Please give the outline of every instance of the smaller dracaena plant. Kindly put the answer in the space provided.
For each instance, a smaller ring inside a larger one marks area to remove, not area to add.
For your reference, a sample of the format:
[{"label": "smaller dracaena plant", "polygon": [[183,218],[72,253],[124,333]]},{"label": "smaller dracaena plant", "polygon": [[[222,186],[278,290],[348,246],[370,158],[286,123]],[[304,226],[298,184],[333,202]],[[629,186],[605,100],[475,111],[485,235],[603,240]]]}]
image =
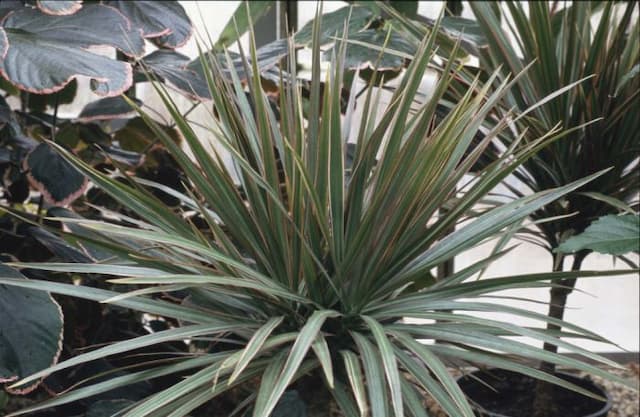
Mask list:
[{"label": "smaller dracaena plant", "polygon": [[[158,91],[175,120],[195,161],[142,112],[188,177],[185,194],[132,177],[128,185],[99,172],[59,147],[61,154],[100,187],[137,214],[134,218],[111,212],[111,222],[58,217],[68,228],[67,238],[103,255],[96,263],[12,264],[33,269],[105,275],[129,292],[2,276],[0,283],[105,302],[172,320],[170,328],[87,351],[14,383],[16,388],[49,374],[110,355],[118,355],[168,341],[198,341],[224,338],[228,343],[221,349],[181,352],[166,362],[137,363],[142,369],[89,383],[13,415],[64,404],[141,381],[177,374],[184,379],[124,408],[124,416],[183,416],[233,390],[242,394],[236,403],[256,417],[269,417],[287,389],[313,387],[312,398],[332,400],[346,416],[427,416],[419,396],[427,391],[450,416],[473,417],[473,410],[445,366],[452,359],[510,369],[593,396],[581,388],[507,356],[543,360],[626,382],[585,362],[515,341],[509,336],[525,336],[559,345],[586,358],[616,366],[609,361],[559,338],[565,336],[603,340],[588,330],[520,308],[508,307],[488,297],[491,292],[511,288],[550,286],[549,280],[614,274],[618,272],[558,272],[473,280],[474,275],[507,251],[488,257],[438,282],[429,272],[440,263],[491,238],[539,208],[592,180],[598,174],[467,217],[476,203],[532,154],[563,134],[555,129],[490,164],[456,196],[456,186],[495,136],[509,126],[506,116],[475,149],[468,149],[484,118],[511,88],[508,79],[493,91],[476,83],[442,122],[434,126],[437,104],[456,72],[449,66],[430,99],[415,110],[414,97],[433,54],[435,35],[426,36],[380,121],[373,117],[380,103],[373,88],[368,89],[351,167],[346,169],[347,134],[352,116],[341,117],[340,106],[345,43],[339,47],[321,93],[319,29],[315,26],[310,104],[306,119],[295,71],[280,83],[279,120],[262,90],[254,49],[244,71],[252,75],[244,86],[232,65],[223,65],[216,56],[206,56],[202,63],[215,108],[207,125],[218,142],[213,148],[203,144],[160,84]],[[478,311],[504,313],[537,321],[539,327],[522,327],[509,320],[489,320],[472,316]],[[166,208],[147,187],[157,187],[182,201],[181,210]],[[548,331],[545,323],[560,323],[566,332]],[[427,324],[409,324],[403,318],[438,320]],[[221,148],[230,154],[234,166],[224,165]],[[418,339],[437,339],[443,343],[425,345]],[[447,203],[452,208],[440,217],[437,210]],[[180,303],[155,296],[171,293]],[[451,227],[465,220],[465,224],[451,233]]]}]

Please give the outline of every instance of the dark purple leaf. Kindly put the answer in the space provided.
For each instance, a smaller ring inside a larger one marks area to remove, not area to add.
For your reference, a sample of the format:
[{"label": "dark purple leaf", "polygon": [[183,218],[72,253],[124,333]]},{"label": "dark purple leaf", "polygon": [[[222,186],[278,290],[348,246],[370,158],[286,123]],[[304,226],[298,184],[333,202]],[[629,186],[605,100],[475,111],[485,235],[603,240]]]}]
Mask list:
[{"label": "dark purple leaf", "polygon": [[50,16],[36,9],[26,8],[12,12],[6,17],[0,30],[0,72],[8,80],[21,89],[32,92],[49,94],[60,90],[73,79],[80,75],[92,78],[92,85],[96,93],[105,96],[116,96],[129,88],[132,82],[132,70],[130,64],[86,51],[88,47],[98,45],[112,46],[131,56],[141,56],[144,51],[144,41],[139,31],[132,28],[130,22],[114,8],[97,4],[84,7],[74,14],[65,16]]},{"label": "dark purple leaf", "polygon": [[[108,120],[126,118],[133,116],[136,113],[134,108],[121,96],[114,97],[108,97],[90,103],[85,106],[76,120],[82,122],[86,122],[100,120]],[[142,102],[136,99],[136,103],[141,106]]]},{"label": "dark purple leaf", "polygon": [[88,179],[78,171],[52,148],[48,143],[40,143],[28,156],[23,163],[23,167],[28,173],[28,178],[31,185],[40,192],[48,203],[58,206],[66,206],[78,197],[83,194],[88,184]]},{"label": "dark purple leaf", "polygon": [[27,151],[32,149],[38,144],[35,140],[25,135],[14,113],[6,102],[4,98],[0,97],[0,140],[5,141],[9,144],[14,145],[19,148]]},{"label": "dark purple leaf", "polygon": [[[211,99],[207,83],[202,72],[202,68],[198,69],[195,64],[191,64],[188,57],[173,51],[163,50],[157,50],[143,58],[143,62],[155,75],[168,82],[184,93],[192,99]],[[199,65],[200,61],[193,61]]]},{"label": "dark purple leaf", "polygon": [[183,46],[190,39],[192,31],[192,25],[183,7],[176,1],[148,1],[139,0],[135,1],[107,1],[105,4],[115,7],[123,13],[127,18],[131,20],[133,27],[140,28],[145,38],[150,38],[161,47],[173,49]]},{"label": "dark purple leaf", "polygon": [[[50,294],[42,291],[0,285],[0,383],[16,381],[55,364],[61,352],[63,332],[63,319],[61,307],[53,300]],[[0,263],[0,274],[3,278],[26,279],[21,273],[5,265]],[[38,380],[15,389],[6,388],[10,393],[19,394],[25,394],[34,390],[42,381]]]},{"label": "dark purple leaf", "polygon": [[26,229],[26,233],[34,238],[44,246],[52,253],[59,258],[60,261],[65,262],[90,263],[94,261],[79,249],[73,246],[58,236],[41,227],[33,226],[29,225]]},{"label": "dark purple leaf", "polygon": [[[371,9],[366,7],[354,6],[345,6],[335,11],[322,15],[320,30],[320,43],[325,44],[333,41],[335,37],[342,37],[345,23],[349,18],[347,32],[350,39],[353,34],[365,29],[370,22],[376,17]],[[313,28],[314,20],[312,20],[295,34],[295,41],[296,45],[305,46],[309,46],[312,40]]]},{"label": "dark purple leaf", "polygon": [[357,44],[348,42],[346,56],[345,67],[350,69],[359,68],[375,68],[379,71],[388,70],[398,70],[402,68],[404,63],[404,58],[395,53],[389,52],[385,52],[379,60],[381,50],[368,46],[369,45],[380,48],[384,46],[386,50],[404,53],[408,55],[413,55],[416,51],[416,46],[407,41],[406,39],[395,32],[392,32],[388,40],[386,32],[374,30],[367,30],[349,35],[349,41],[360,42]]}]

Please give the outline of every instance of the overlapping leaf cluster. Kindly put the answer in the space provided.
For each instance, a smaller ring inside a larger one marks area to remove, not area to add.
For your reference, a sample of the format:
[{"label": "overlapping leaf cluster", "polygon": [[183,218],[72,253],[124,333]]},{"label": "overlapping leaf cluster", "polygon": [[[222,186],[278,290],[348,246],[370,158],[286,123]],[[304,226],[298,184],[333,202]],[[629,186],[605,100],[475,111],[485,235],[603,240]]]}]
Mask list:
[{"label": "overlapping leaf cluster", "polygon": [[[290,78],[280,83],[278,119],[262,89],[254,47],[244,72],[251,75],[244,86],[228,55],[226,63],[211,53],[202,63],[215,110],[206,124],[217,139],[214,145],[203,143],[162,86],[157,88],[195,160],[145,114],[141,113],[188,178],[185,193],[154,186],[180,200],[183,210],[171,210],[142,185],[154,185],[132,177],[127,185],[92,168],[60,148],[62,155],[112,197],[128,206],[135,216],[111,212],[111,223],[58,217],[73,232],[67,237],[105,255],[97,263],[29,264],[28,268],[112,276],[124,292],[49,282],[2,277],[0,283],[49,291],[108,303],[175,320],[173,327],[83,353],[18,382],[15,386],[82,363],[168,341],[223,337],[233,346],[217,351],[182,353],[166,363],[147,362],[145,369],[80,387],[21,413],[69,402],[126,385],[171,374],[185,375],[183,380],[125,408],[124,416],[183,416],[239,385],[255,386],[238,404],[251,408],[254,417],[268,417],[286,390],[307,378],[323,381],[323,392],[331,396],[346,416],[427,416],[420,398],[427,391],[449,415],[473,417],[472,409],[446,368],[450,360],[470,361],[517,371],[586,393],[579,388],[500,353],[561,364],[626,382],[578,359],[562,356],[513,340],[510,336],[525,336],[559,345],[592,360],[616,364],[563,340],[559,336],[603,340],[585,329],[520,308],[507,307],[487,295],[501,289],[549,286],[549,280],[578,276],[574,272],[518,275],[475,281],[473,276],[506,251],[480,261],[438,282],[430,274],[436,265],[495,236],[533,212],[599,176],[601,172],[563,186],[534,194],[468,218],[473,206],[508,175],[563,132],[553,129],[541,131],[538,137],[498,157],[458,194],[457,186],[496,136],[540,105],[501,118],[475,148],[469,149],[480,126],[512,89],[514,81],[493,77],[484,85],[475,80],[442,122],[435,124],[437,105],[457,73],[449,63],[431,98],[416,110],[413,102],[434,50],[436,31],[425,37],[379,121],[374,117],[381,105],[376,88],[367,89],[352,165],[346,170],[346,148],[353,113],[340,114],[346,43],[335,49],[331,69],[325,74],[320,73],[319,24],[313,32],[313,63],[309,111],[305,113],[292,57]],[[536,320],[540,327],[521,327],[511,321],[474,318],[473,312],[497,312]],[[157,298],[155,294],[180,294],[181,304]],[[564,332],[545,330],[547,321],[562,325]],[[233,166],[223,164],[223,151],[231,155]],[[434,346],[420,343],[421,339],[444,341]],[[405,318],[426,319],[426,324],[413,324]],[[606,273],[583,271],[580,276],[598,276]],[[437,215],[444,204],[451,208],[445,215]],[[549,92],[553,98],[571,87]],[[451,226],[467,221],[451,233]]]}]

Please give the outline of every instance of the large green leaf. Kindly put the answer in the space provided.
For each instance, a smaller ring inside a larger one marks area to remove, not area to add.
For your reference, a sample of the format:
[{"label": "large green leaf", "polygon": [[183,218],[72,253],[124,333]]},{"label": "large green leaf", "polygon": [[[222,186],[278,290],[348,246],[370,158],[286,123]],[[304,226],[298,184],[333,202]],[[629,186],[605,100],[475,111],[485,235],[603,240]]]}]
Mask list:
[{"label": "large green leaf", "polygon": [[[21,288],[0,284],[0,382],[11,382],[25,377],[55,364],[60,354],[62,346],[63,317],[61,308],[48,293],[34,289]],[[23,275],[6,265],[0,264],[0,272],[5,277],[27,280]],[[23,394],[33,391],[40,384],[39,379],[17,389],[11,389],[7,388],[9,392]]]},{"label": "large green leaf", "polygon": [[629,214],[620,216],[614,215],[609,215],[602,217],[595,221],[580,234],[571,237],[565,241],[558,247],[557,251],[561,252],[570,253],[586,249],[605,254],[620,255],[631,252],[638,252],[640,244],[640,220],[638,215]]},{"label": "large green leaf", "polygon": [[0,71],[5,78],[23,90],[38,93],[52,93],[62,89],[65,85],[78,76],[86,76],[92,78],[92,88],[98,95],[115,96],[129,88],[132,82],[132,69],[128,63],[114,60],[102,55],[98,55],[87,51],[87,47],[97,45],[113,46],[129,56],[140,56],[144,49],[144,41],[139,31],[132,27],[129,21],[113,8],[98,4],[84,6],[73,15],[52,16],[35,9],[27,8],[15,11],[7,15],[0,28]]},{"label": "large green leaf", "polygon": [[192,25],[183,7],[178,1],[168,0],[160,0],[148,1],[144,0],[128,1],[119,0],[115,1],[105,1],[104,4],[114,7],[131,21],[132,27],[141,29],[143,37],[150,39],[160,47],[173,49],[178,48],[187,43],[192,34]]}]

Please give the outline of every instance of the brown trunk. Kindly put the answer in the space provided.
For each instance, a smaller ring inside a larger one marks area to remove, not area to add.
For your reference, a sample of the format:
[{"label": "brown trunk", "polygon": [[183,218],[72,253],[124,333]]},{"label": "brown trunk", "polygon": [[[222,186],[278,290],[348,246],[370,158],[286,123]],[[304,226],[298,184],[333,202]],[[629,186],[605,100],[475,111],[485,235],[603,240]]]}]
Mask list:
[{"label": "brown trunk", "polygon": [[[534,417],[552,417],[556,415],[554,408],[553,397],[553,392],[555,385],[541,380],[537,380],[535,396],[533,407],[534,411]],[[553,287],[550,291],[550,300],[548,316],[554,318],[561,320],[563,319],[567,298],[575,286],[576,278],[558,281],[559,287]],[[576,271],[580,270],[582,263],[590,251],[580,251],[575,254],[573,260],[571,270]],[[564,255],[558,254],[554,259],[554,271],[563,271],[563,265]],[[540,370],[549,373],[555,373],[555,364],[543,361],[540,365]],[[544,343],[544,350],[550,352],[557,353],[558,349],[556,345],[548,343]],[[547,323],[547,330],[561,330],[561,327],[555,324]]]}]

